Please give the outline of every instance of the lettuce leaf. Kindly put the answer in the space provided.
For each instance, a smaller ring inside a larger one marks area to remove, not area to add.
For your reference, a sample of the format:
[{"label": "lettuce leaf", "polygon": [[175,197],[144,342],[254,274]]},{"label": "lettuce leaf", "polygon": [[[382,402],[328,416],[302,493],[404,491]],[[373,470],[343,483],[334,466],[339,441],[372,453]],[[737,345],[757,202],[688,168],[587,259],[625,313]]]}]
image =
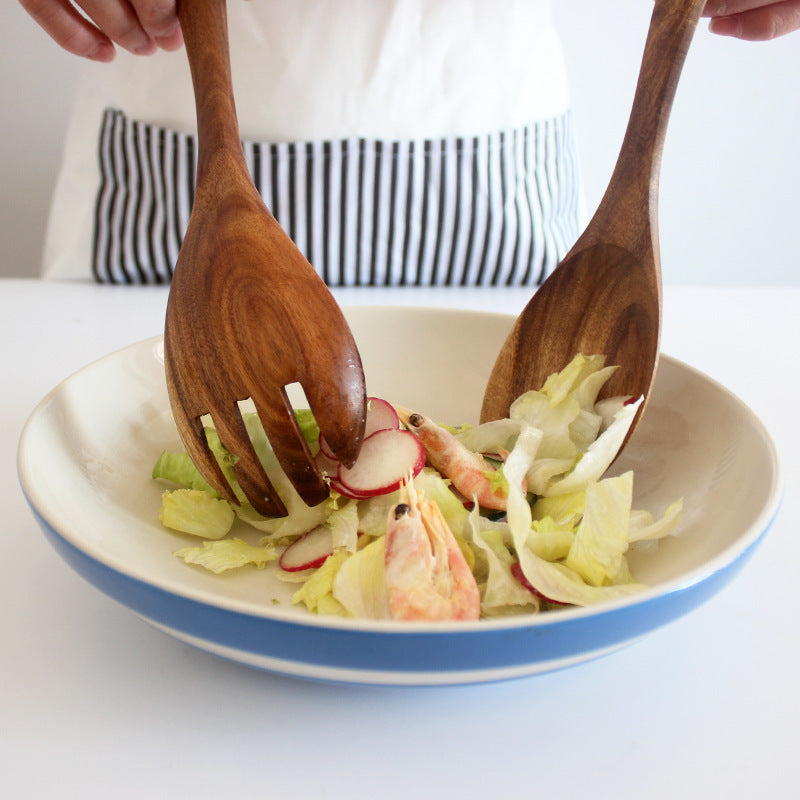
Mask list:
[{"label": "lettuce leaf", "polygon": [[586,490],[584,515],[575,532],[574,540],[564,563],[591,585],[598,586],[615,582],[623,569],[624,554],[628,547],[628,529],[632,500],[633,472],[627,472],[620,476],[589,484]]},{"label": "lettuce leaf", "polygon": [[206,541],[201,546],[181,548],[173,554],[190,564],[199,565],[217,574],[249,565],[253,565],[262,570],[267,563],[278,559],[277,552],[273,546],[254,546],[238,538],[227,538],[214,541]]},{"label": "lettuce leaf", "polygon": [[498,454],[503,451],[510,451],[521,429],[522,420],[506,418],[487,422],[476,426],[463,429],[454,436],[471,452],[489,454]]},{"label": "lettuce leaf", "polygon": [[511,418],[523,421],[541,431],[542,439],[538,454],[540,458],[567,460],[574,460],[580,452],[570,437],[570,426],[581,411],[579,403],[573,396],[568,395],[554,405],[548,395],[532,389],[513,402],[510,409]]},{"label": "lettuce leaf", "polygon": [[629,527],[628,542],[650,541],[660,539],[674,532],[680,520],[683,506],[683,500],[679,499],[668,506],[661,518],[656,520],[650,512],[639,510],[632,512]]},{"label": "lettuce leaf", "polygon": [[[567,397],[580,391],[583,384],[590,376],[602,369],[605,363],[605,357],[601,355],[594,355],[586,356],[578,353],[560,372],[551,374],[540,389],[541,393],[548,397],[553,405],[557,405]],[[587,396],[582,396],[580,405],[585,408],[594,403],[594,399]],[[596,397],[602,382],[595,393]]]},{"label": "lettuce leaf", "polygon": [[328,517],[324,525],[331,530],[333,550],[343,549],[349,552],[356,552],[359,529],[358,502],[352,500],[335,509]]},{"label": "lettuce leaf", "polygon": [[294,594],[291,601],[295,604],[304,603],[311,613],[332,614],[346,616],[346,610],[338,600],[334,597],[333,590],[334,579],[341,567],[351,556],[345,551],[336,551],[328,557],[322,566],[314,572],[304,584]]},{"label": "lettuce leaf", "polygon": [[162,479],[186,488],[204,491],[214,497],[219,497],[218,493],[210,486],[197,469],[187,451],[177,452],[170,452],[165,450],[159,456],[153,468],[151,475],[154,480]]},{"label": "lettuce leaf", "polygon": [[[530,584],[545,597],[556,602],[575,605],[588,605],[604,600],[627,595],[641,591],[644,587],[636,583],[600,587],[587,584],[578,573],[559,562],[550,562],[537,556],[528,545],[532,521],[531,509],[517,483],[525,475],[531,464],[531,457],[524,447],[515,447],[506,460],[505,469],[510,485],[507,514],[509,527],[522,572]],[[527,435],[527,431],[522,431],[520,439]]]},{"label": "lettuce leaf", "polygon": [[362,535],[373,537],[384,536],[389,512],[399,499],[399,491],[388,494],[375,496],[358,502],[357,506],[359,518],[359,530]]},{"label": "lettuce leaf", "polygon": [[530,533],[527,539],[527,547],[539,557],[549,561],[558,561],[567,557],[573,545],[575,537],[575,531],[572,526],[557,523],[548,516],[541,520],[533,520]]},{"label": "lettuce leaf", "polygon": [[340,566],[333,580],[332,595],[346,610],[351,615],[358,618],[379,619],[391,619],[384,569],[385,538],[381,537],[347,558]]},{"label": "lettuce leaf", "polygon": [[539,609],[538,599],[515,579],[510,570],[516,560],[505,543],[502,527],[498,526],[486,526],[476,506],[469,516],[473,541],[483,552],[488,568],[485,585],[482,589],[481,605],[483,610],[491,611],[512,606],[526,606],[531,613]]},{"label": "lettuce leaf", "polygon": [[450,482],[442,477],[435,469],[425,468],[413,479],[414,487],[418,494],[437,504],[449,528],[457,540],[468,538],[467,530],[469,518],[469,514],[462,501],[450,488]]},{"label": "lettuce leaf", "polygon": [[538,497],[532,507],[532,515],[535,520],[542,520],[548,517],[558,525],[576,527],[583,515],[585,506],[585,490],[566,494]]},{"label": "lettuce leaf", "polygon": [[202,490],[183,488],[163,493],[159,518],[164,527],[208,539],[220,539],[228,534],[235,519],[235,515],[229,503]]},{"label": "lettuce leaf", "polygon": [[584,489],[591,482],[598,481],[615,459],[643,400],[641,396],[637,401],[624,406],[615,416],[614,422],[594,441],[580,458],[574,468],[562,478],[554,480],[543,490],[542,494],[549,495],[570,493]]}]

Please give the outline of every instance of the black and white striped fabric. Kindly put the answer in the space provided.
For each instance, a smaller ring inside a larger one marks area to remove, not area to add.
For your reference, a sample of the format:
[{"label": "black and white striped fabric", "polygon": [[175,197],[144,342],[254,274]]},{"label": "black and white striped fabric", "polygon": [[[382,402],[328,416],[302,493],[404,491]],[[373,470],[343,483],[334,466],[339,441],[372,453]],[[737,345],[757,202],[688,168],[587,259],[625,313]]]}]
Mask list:
[{"label": "black and white striped fabric", "polygon": [[[571,115],[519,128],[478,136],[396,141],[359,138],[303,143],[244,142],[245,157],[256,185],[274,215],[329,286],[535,285],[541,282],[568,250],[578,233],[579,197]],[[130,119],[118,110],[105,111],[99,138],[100,187],[97,198],[93,250],[94,279],[104,283],[168,283],[190,215],[195,178],[197,146],[195,137]]]}]

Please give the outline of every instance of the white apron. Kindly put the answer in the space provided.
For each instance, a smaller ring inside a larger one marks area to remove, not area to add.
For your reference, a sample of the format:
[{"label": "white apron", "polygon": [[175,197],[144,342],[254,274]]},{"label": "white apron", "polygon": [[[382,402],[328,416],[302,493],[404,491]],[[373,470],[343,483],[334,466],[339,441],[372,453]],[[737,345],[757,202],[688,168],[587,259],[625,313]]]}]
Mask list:
[{"label": "white apron", "polygon": [[[550,0],[229,0],[228,10],[234,87],[246,159],[266,204],[329,285],[533,285],[543,280],[577,236],[579,195],[573,135],[563,59],[551,17]],[[190,75],[184,51],[145,58],[120,53],[112,64],[88,64],[80,84],[54,196],[45,250],[44,277],[120,283],[168,283],[191,209],[196,161],[195,114]]]}]

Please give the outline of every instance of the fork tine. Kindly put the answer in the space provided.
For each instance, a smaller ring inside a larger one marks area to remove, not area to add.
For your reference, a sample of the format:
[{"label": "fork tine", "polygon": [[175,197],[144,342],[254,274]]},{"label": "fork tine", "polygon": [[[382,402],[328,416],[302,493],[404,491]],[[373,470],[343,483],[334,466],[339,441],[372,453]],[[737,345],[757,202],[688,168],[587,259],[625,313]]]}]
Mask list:
[{"label": "fork tine", "polygon": [[268,396],[260,390],[252,396],[258,414],[270,443],[281,466],[300,496],[308,506],[315,505],[325,500],[329,495],[329,488],[317,466],[297,423],[291,404],[284,388],[280,387],[274,395]]},{"label": "fork tine", "polygon": [[351,467],[359,454],[364,432],[366,419],[366,393],[362,373],[351,370],[328,379],[311,382],[303,382],[302,386],[316,421],[328,444],[341,462],[347,467]]},{"label": "fork tine", "polygon": [[254,509],[264,516],[276,517],[285,516],[287,511],[283,502],[270,482],[253,446],[237,403],[233,404],[225,410],[212,411],[211,416],[223,447],[237,459],[232,465],[232,470],[243,493]]},{"label": "fork tine", "polygon": [[223,497],[230,502],[238,505],[239,501],[222,470],[216,458],[209,447],[203,424],[200,418],[192,418],[188,416],[182,406],[176,403],[173,407],[173,414],[182,441],[193,462],[206,481]]}]

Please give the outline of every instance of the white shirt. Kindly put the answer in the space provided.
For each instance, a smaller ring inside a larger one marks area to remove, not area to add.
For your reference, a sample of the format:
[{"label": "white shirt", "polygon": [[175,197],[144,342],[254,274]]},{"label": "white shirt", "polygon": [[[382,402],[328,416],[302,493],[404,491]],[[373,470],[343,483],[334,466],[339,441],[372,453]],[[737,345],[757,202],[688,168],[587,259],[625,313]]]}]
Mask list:
[{"label": "white shirt", "polygon": [[[230,0],[228,6],[232,70],[242,137],[283,141],[365,136],[407,138],[479,133],[508,128],[564,113],[569,103],[562,51],[552,20],[551,0]],[[89,64],[78,95],[86,113],[114,104],[132,117],[190,132],[195,126],[194,99],[184,51],[147,58],[120,53],[113,64]]]},{"label": "white shirt", "polygon": [[[244,140],[267,142],[316,142],[363,137],[398,141],[440,137],[489,136],[560,116],[568,112],[569,98],[561,47],[552,18],[551,0],[228,0],[228,14],[233,82],[241,134]],[[189,135],[196,129],[192,84],[185,51],[140,58],[120,51],[112,64],[88,63],[79,85],[66,142],[62,168],[56,187],[46,245],[43,274],[47,277],[89,277],[98,187],[98,133],[105,109],[121,109],[127,118]]]}]

